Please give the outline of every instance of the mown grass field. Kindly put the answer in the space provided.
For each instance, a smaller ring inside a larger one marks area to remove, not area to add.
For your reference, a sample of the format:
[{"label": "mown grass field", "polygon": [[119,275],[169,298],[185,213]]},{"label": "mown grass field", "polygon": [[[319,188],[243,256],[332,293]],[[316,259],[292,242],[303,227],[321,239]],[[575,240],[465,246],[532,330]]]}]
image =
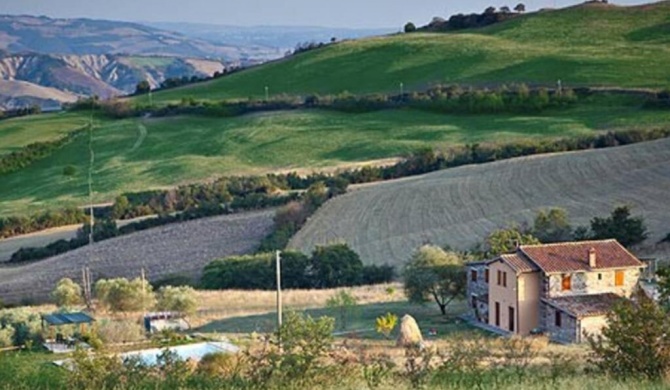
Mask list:
[{"label": "mown grass field", "polygon": [[72,131],[87,125],[89,121],[87,117],[78,113],[58,113],[52,114],[35,115],[4,120],[0,120],[0,157],[4,154],[13,152],[31,143],[40,142],[53,141],[58,139]]},{"label": "mown grass field", "polygon": [[[613,129],[663,126],[670,121],[670,111],[641,110],[639,100],[628,97],[601,97],[564,110],[549,111],[536,115],[447,115],[407,109],[351,114],[329,111],[292,111],[265,113],[232,118],[215,118],[192,116],[141,120],[98,121],[93,136],[95,154],[94,175],[94,202],[110,202],[120,193],[168,187],[182,183],[199,181],[222,175],[260,174],[280,170],[315,170],[398,156],[426,147],[442,150],[467,143],[504,143],[535,139],[548,139],[580,136]],[[83,136],[49,156],[19,171],[0,177],[0,215],[33,213],[37,208],[87,204],[88,136]],[[76,167],[77,173],[72,177],[62,176],[63,168],[69,165]],[[18,145],[25,140],[18,139],[13,142]]]},{"label": "mown grass field", "polygon": [[493,231],[512,223],[531,223],[537,211],[544,208],[561,207],[567,209],[573,226],[586,225],[592,217],[608,215],[616,205],[631,205],[633,215],[643,215],[650,234],[646,244],[654,245],[670,231],[670,210],[668,204],[670,189],[670,138],[656,141],[615,148],[520,158],[487,164],[461,167],[400,180],[365,186],[327,202],[292,239],[289,247],[309,251],[316,245],[334,242],[345,242],[358,252],[365,263],[390,264],[400,267],[408,261],[413,251],[427,242],[460,250],[471,249]]},{"label": "mown grass field", "polygon": [[[528,14],[507,22],[481,29],[445,34],[402,34],[340,43],[216,80],[153,94],[154,102],[175,102],[187,97],[216,100],[253,97],[262,99],[267,85],[271,94],[335,94],[347,91],[358,94],[378,92],[399,92],[399,83],[404,83],[406,90],[421,89],[432,83],[457,83],[482,85],[521,82],[535,84],[555,85],[559,79],[566,85],[592,85],[657,88],[670,86],[670,39],[667,22],[670,12],[670,2],[632,7],[589,5]],[[147,96],[135,100],[148,102]]]}]

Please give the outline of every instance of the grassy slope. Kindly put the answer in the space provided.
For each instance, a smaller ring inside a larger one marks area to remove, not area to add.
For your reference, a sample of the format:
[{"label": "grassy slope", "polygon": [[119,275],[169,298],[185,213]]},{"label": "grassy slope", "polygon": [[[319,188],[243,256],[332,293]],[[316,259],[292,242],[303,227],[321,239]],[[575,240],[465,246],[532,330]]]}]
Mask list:
[{"label": "grassy slope", "polygon": [[218,99],[264,97],[264,88],[268,85],[271,94],[339,93],[343,91],[362,93],[397,91],[400,81],[408,88],[422,88],[434,82],[476,84],[520,82],[554,85],[559,78],[566,85],[600,85],[634,87],[666,87],[670,85],[670,36],[667,19],[670,14],[670,2],[645,6],[625,7],[592,5],[531,14],[488,28],[448,34],[404,34],[341,43],[209,82],[153,94],[155,102],[178,101],[182,98]]},{"label": "grassy slope", "polygon": [[512,222],[531,223],[537,211],[542,208],[559,207],[567,208],[574,226],[587,224],[592,217],[608,215],[615,205],[627,204],[633,207],[633,213],[644,217],[650,233],[647,243],[653,245],[670,231],[670,211],[667,206],[670,189],[670,138],[656,141],[616,148],[521,158],[488,164],[468,166],[437,172],[422,176],[368,186],[332,200],[320,209],[288,245],[308,252],[316,245],[336,241],[348,242],[367,263],[403,265],[414,250],[427,241],[459,250],[466,250],[481,242],[491,232]]},{"label": "grassy slope", "polygon": [[77,113],[59,113],[55,114],[49,114],[16,118],[0,121],[0,155],[13,152],[31,143],[38,142],[53,141],[76,129],[86,125],[89,121],[86,117]]},{"label": "grassy slope", "polygon": [[[445,149],[454,145],[472,142],[512,142],[526,139],[577,136],[607,129],[661,125],[670,121],[670,111],[642,111],[630,105],[627,98],[600,100],[564,111],[550,112],[536,116],[490,115],[476,116],[444,115],[411,110],[385,111],[363,114],[348,114],[324,111],[297,111],[252,115],[228,119],[188,117],[148,120],[127,120],[104,123],[95,131],[94,144],[96,155],[94,186],[96,201],[110,201],[118,193],[163,187],[225,175],[268,172],[280,169],[315,168],[396,156],[423,147]],[[20,171],[3,176],[0,188],[0,215],[17,214],[34,211],[36,206],[54,207],[72,203],[81,204],[87,202],[88,137],[82,137],[52,155]],[[67,165],[77,166],[77,174],[71,178],[62,177],[62,168]]]}]

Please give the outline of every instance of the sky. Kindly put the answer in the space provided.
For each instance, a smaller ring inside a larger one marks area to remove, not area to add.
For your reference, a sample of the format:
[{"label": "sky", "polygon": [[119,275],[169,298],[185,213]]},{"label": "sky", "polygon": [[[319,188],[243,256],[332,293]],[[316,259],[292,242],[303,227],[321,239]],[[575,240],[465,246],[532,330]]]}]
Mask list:
[{"label": "sky", "polygon": [[[490,5],[497,6],[509,5],[512,9],[518,1],[522,1],[529,11],[546,7],[559,7],[579,3],[574,0],[515,0],[498,4],[487,0],[448,1],[444,0],[0,0],[0,14],[14,14],[43,15],[51,17],[68,18],[84,17],[98,19],[157,22],[181,22],[247,26],[262,25],[340,27],[359,28],[399,28],[409,21],[419,24],[427,24],[435,15],[444,17],[458,13],[480,12]],[[639,4],[649,1],[639,0],[615,0],[609,2],[621,5]]]}]

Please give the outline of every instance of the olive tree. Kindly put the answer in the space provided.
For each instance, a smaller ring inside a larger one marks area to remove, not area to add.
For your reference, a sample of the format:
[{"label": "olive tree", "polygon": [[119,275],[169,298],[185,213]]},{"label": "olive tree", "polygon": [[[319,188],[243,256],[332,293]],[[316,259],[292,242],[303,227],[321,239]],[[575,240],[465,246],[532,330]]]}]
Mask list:
[{"label": "olive tree", "polygon": [[158,292],[157,303],[157,307],[159,310],[175,312],[185,315],[190,315],[196,312],[198,306],[195,291],[192,287],[186,286],[175,287],[171,286],[164,286]]},{"label": "olive tree", "polygon": [[155,301],[155,297],[150,284],[144,280],[137,278],[133,280],[129,280],[124,278],[117,278],[115,279],[101,279],[95,285],[95,291],[99,302],[113,312],[128,312],[146,310],[154,306]]},{"label": "olive tree", "polygon": [[404,269],[404,285],[406,295],[411,302],[423,303],[432,299],[437,303],[443,315],[446,315],[446,308],[454,299],[464,296],[466,289],[466,275],[463,256],[454,252],[447,252],[438,246],[427,245],[420,248],[412,257]]},{"label": "olive tree", "polygon": [[56,288],[52,291],[52,296],[55,302],[58,307],[70,307],[82,304],[83,300],[82,295],[82,287],[76,283],[72,279],[64,278],[57,283]]}]

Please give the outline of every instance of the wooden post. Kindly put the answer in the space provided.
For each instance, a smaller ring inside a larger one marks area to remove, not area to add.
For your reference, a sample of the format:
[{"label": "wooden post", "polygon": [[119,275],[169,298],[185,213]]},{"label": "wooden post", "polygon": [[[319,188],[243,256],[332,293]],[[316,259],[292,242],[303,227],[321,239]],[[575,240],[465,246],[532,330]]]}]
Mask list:
[{"label": "wooden post", "polygon": [[282,316],[282,307],[281,284],[281,262],[280,251],[276,250],[276,275],[277,293],[276,297],[277,311],[277,325],[279,340],[279,346],[281,350],[281,338]]}]

